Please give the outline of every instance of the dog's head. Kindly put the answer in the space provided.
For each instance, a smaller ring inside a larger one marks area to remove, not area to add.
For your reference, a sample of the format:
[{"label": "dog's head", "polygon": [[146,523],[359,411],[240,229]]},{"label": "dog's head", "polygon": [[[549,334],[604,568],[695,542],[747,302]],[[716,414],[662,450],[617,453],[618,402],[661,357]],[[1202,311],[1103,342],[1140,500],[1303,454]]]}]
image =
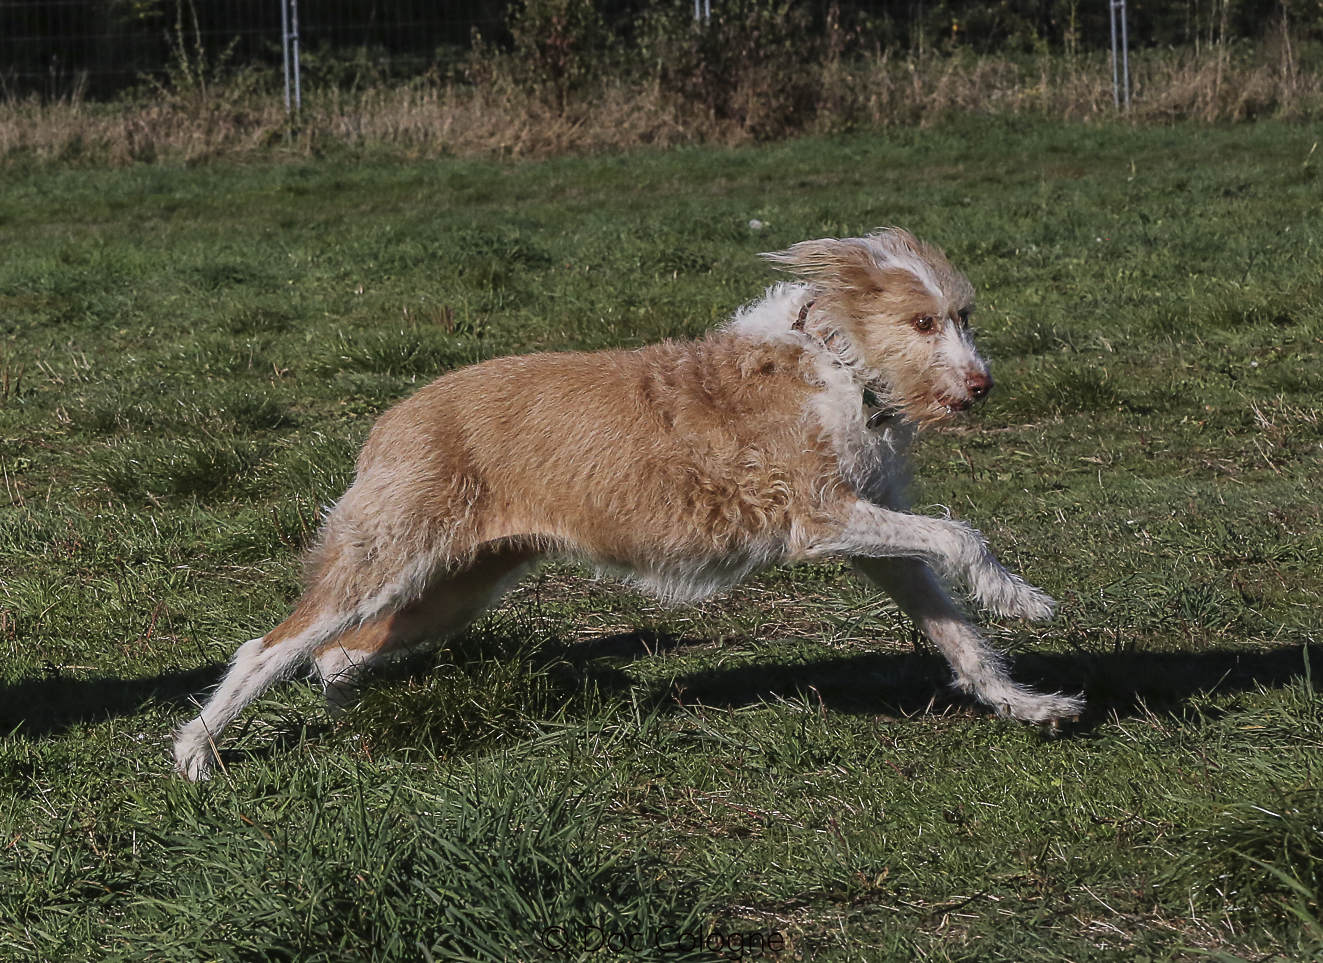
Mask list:
[{"label": "dog's head", "polygon": [[795,244],[789,250],[762,256],[811,281],[816,297],[803,322],[806,331],[817,337],[859,373],[869,390],[919,424],[938,423],[966,410],[989,393],[993,385],[988,366],[975,349],[968,325],[975,289],[938,248],[894,227],[861,238],[812,240]]}]

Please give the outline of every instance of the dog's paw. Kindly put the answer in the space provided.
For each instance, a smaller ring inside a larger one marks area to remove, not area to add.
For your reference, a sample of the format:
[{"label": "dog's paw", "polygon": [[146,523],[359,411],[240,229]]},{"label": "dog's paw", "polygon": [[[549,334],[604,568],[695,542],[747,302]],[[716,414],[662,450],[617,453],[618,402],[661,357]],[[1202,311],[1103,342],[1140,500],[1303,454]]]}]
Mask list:
[{"label": "dog's paw", "polygon": [[216,764],[216,757],[212,742],[201,720],[195,720],[179,730],[176,736],[173,751],[176,770],[191,782],[205,781],[210,778]]},{"label": "dog's paw", "polygon": [[1026,582],[1021,581],[1019,590],[1004,615],[1036,621],[1046,621],[1053,617],[1056,607],[1056,601],[1042,590]]},{"label": "dog's paw", "polygon": [[1044,621],[1053,617],[1056,604],[1052,598],[1040,589],[1007,572],[1005,578],[976,592],[976,598],[986,608],[1001,617],[1026,619],[1034,621]]},{"label": "dog's paw", "polygon": [[1034,725],[1055,725],[1064,720],[1077,719],[1086,707],[1083,696],[1070,696],[1062,694],[1042,694],[1026,688],[1017,686],[1013,692],[1003,693],[1001,699],[991,704],[999,716]]}]

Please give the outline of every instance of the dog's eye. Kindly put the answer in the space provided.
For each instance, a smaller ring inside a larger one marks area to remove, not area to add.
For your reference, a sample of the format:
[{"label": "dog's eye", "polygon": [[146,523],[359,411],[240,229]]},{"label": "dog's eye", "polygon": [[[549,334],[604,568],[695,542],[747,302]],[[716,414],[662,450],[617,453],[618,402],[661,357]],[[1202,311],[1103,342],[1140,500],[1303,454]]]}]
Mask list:
[{"label": "dog's eye", "polygon": [[922,333],[928,333],[933,330],[935,322],[934,318],[930,316],[925,316],[916,319],[912,322],[915,329]]}]

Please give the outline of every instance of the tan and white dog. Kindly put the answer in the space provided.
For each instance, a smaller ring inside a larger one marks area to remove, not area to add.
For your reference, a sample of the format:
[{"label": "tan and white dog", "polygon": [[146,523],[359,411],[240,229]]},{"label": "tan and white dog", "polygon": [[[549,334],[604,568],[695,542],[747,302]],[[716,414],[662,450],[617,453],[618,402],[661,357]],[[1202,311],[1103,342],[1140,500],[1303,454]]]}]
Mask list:
[{"label": "tan and white dog", "polygon": [[999,615],[1045,620],[1054,610],[1050,597],[1000,566],[978,532],[957,521],[907,513],[905,451],[916,429],[965,411],[993,388],[987,365],[975,350],[968,327],[974,289],[938,249],[896,228],[859,238],[811,240],[766,257],[804,279],[777,285],[705,339],[626,350],[503,357],[447,374],[381,416],[364,444],[353,485],[329,514],[308,565],[308,589],[289,618],[267,635],[243,644],[201,714],[177,732],[176,765],[189,779],[207,778],[216,760],[216,740],[239,713],[273,683],[314,659],[329,701],[339,705],[354,695],[354,676],[385,654],[462,630],[544,555],[567,557],[622,576],[644,591],[673,602],[697,601],[775,564],[841,556],[892,597],[948,659],[958,686],[1005,716],[1035,724],[1079,715],[1082,699],[1035,692],[1012,681],[1001,658],[942,589],[941,580],[961,581],[975,601]]}]

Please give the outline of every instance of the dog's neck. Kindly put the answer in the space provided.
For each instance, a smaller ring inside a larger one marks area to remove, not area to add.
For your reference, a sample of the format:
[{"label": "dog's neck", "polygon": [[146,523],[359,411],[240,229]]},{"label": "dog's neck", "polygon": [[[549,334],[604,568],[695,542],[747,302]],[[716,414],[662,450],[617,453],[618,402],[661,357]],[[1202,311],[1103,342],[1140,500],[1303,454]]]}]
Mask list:
[{"label": "dog's neck", "polygon": [[[834,365],[850,370],[857,370],[858,365],[850,361],[845,354],[847,344],[840,329],[832,328],[824,335],[807,328],[808,313],[817,299],[809,299],[801,307],[796,320],[792,323],[791,328],[815,340],[831,358]],[[883,402],[879,397],[879,392],[885,394],[882,386],[869,381],[861,381],[861,398],[866,426],[871,430],[880,430],[903,413],[899,407]]]}]

